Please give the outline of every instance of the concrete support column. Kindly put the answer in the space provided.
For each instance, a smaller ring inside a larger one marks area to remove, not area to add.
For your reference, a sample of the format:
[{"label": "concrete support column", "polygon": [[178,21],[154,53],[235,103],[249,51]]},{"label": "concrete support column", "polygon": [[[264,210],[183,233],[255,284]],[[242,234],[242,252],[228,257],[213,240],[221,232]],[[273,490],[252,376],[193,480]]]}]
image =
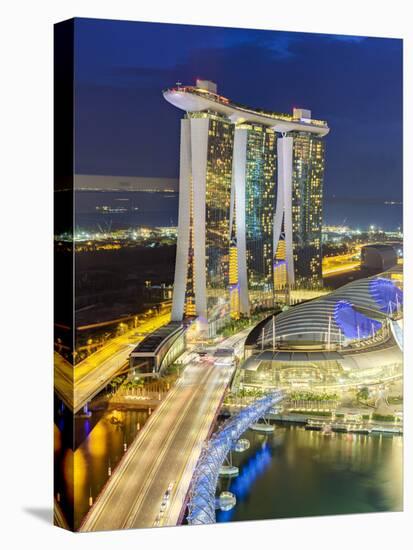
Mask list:
[{"label": "concrete support column", "polygon": [[190,129],[190,121],[184,118],[181,122],[180,165],[179,186],[179,209],[177,249],[175,267],[172,307],[172,321],[181,321],[184,314],[185,296],[187,280],[190,225],[190,196],[191,174],[191,152]]},{"label": "concrete support column", "polygon": [[207,267],[206,262],[206,188],[208,141],[209,118],[190,118],[191,130],[191,159],[193,198],[193,225],[194,267],[194,283],[196,312],[198,316],[201,330],[207,330],[207,310],[206,271]]}]

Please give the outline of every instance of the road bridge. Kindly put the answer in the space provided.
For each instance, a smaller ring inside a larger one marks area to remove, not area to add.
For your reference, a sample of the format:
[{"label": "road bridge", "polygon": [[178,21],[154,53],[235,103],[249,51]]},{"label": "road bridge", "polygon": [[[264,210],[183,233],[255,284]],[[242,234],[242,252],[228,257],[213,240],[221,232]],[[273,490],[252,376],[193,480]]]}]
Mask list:
[{"label": "road bridge", "polygon": [[54,356],[54,383],[55,391],[59,398],[75,413],[79,412],[88,402],[107,386],[109,382],[127,368],[127,362],[130,354],[139,341],[161,326],[169,322],[170,318],[170,311],[146,321],[136,328],[129,331],[122,335],[111,340],[105,345],[86,359],[74,367],[56,352]]},{"label": "road bridge", "polygon": [[[119,464],[83,522],[80,531],[92,531],[173,525],[179,522],[195,467],[203,446],[213,427],[227,389],[232,379],[235,369],[235,365],[219,366],[215,365],[210,355],[199,359],[192,359],[183,372],[180,378],[161,404],[152,415]],[[244,331],[224,341],[226,346],[238,347],[241,340],[245,339],[248,331]],[[166,510],[161,510],[166,491],[171,487]]]}]

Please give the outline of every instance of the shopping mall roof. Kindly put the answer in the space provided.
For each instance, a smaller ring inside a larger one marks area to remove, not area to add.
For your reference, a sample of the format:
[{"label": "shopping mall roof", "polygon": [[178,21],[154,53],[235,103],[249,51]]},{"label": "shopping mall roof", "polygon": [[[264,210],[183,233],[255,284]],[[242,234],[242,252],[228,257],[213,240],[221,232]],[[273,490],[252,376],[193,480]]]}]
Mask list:
[{"label": "shopping mall roof", "polygon": [[[269,319],[263,328],[264,334],[264,348],[275,338],[278,343],[289,342],[297,344],[308,344],[312,342],[340,342],[366,338],[374,335],[386,317],[391,317],[403,307],[403,293],[389,278],[373,277],[354,281],[328,294],[307,302],[291,307],[287,310]],[[262,331],[257,340],[262,339]]]}]

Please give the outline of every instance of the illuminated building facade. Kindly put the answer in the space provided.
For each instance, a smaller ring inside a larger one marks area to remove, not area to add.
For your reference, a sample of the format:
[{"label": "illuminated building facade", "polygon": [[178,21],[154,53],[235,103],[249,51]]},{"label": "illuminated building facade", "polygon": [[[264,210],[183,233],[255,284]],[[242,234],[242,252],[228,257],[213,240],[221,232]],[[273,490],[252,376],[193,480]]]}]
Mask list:
[{"label": "illuminated building facade", "polygon": [[234,126],[227,118],[217,113],[208,111],[204,112],[188,113],[181,122],[180,192],[177,255],[172,313],[172,320],[180,320],[184,316],[197,316],[200,330],[207,337],[215,336],[217,330],[226,323],[230,315],[229,278],[229,251],[230,205],[232,174],[232,157],[234,133]]},{"label": "illuminated building facade", "polygon": [[229,278],[230,300],[230,314],[233,319],[238,319],[240,316],[240,302],[239,297],[238,270],[238,250],[236,244],[232,241],[230,245],[229,270]]},{"label": "illuminated building facade", "polygon": [[276,293],[279,291],[284,289],[287,283],[286,261],[285,242],[284,240],[279,240],[277,244],[277,248],[275,252],[274,267],[274,289]]},{"label": "illuminated building facade", "polygon": [[202,333],[211,338],[233,316],[248,315],[258,307],[271,307],[274,302],[274,290],[292,286],[297,283],[318,283],[321,279],[321,238],[322,192],[324,165],[324,147],[322,139],[330,130],[325,122],[312,119],[309,111],[294,109],[293,115],[255,110],[234,103],[217,93],[216,83],[198,80],[196,86],[178,86],[164,91],[165,100],[186,112],[181,124],[180,186],[178,238],[172,313],[173,320],[196,316]]},{"label": "illuminated building facade", "polygon": [[275,207],[276,155],[276,134],[274,130],[263,125],[243,123],[237,126],[235,132],[233,167],[233,195],[235,199],[235,219],[238,254],[238,273],[240,300],[240,313],[247,315],[258,307],[272,307],[274,298],[273,291],[273,222]]},{"label": "illuminated building facade", "polygon": [[[317,134],[301,131],[294,131],[282,134],[277,143],[278,162],[277,197],[276,214],[274,220],[274,248],[276,252],[274,266],[275,289],[285,286],[316,286],[322,284],[322,209],[325,148],[323,138],[324,134]],[[294,117],[300,120],[311,120],[310,110],[294,109]]]},{"label": "illuminated building facade", "polygon": [[399,321],[403,314],[403,293],[392,280],[380,276],[356,280],[320,297],[287,309],[262,321],[248,335],[245,345],[246,361],[243,365],[241,378],[244,386],[263,387],[323,388],[345,384],[375,383],[386,378],[402,376],[403,354],[403,339],[398,331]]},{"label": "illuminated building facade", "polygon": [[292,227],[295,283],[299,285],[306,283],[316,285],[322,283],[322,205],[324,170],[324,142],[320,137],[303,132],[293,133],[293,159],[292,182]]}]

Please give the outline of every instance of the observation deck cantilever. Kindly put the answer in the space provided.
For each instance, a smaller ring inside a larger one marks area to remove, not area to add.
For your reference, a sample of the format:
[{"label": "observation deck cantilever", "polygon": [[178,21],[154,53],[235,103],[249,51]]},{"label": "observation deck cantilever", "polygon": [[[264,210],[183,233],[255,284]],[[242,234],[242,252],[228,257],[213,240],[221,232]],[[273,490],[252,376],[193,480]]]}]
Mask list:
[{"label": "observation deck cantilever", "polygon": [[321,137],[327,135],[330,130],[326,122],[313,119],[297,119],[290,115],[255,109],[235,103],[224,97],[209,91],[199,88],[191,86],[178,87],[170,88],[163,91],[164,98],[170,103],[176,107],[188,112],[214,111],[220,114],[227,116],[232,122],[242,124],[240,123],[247,122],[265,125],[281,133],[294,131],[299,132],[306,132],[317,134]]}]

